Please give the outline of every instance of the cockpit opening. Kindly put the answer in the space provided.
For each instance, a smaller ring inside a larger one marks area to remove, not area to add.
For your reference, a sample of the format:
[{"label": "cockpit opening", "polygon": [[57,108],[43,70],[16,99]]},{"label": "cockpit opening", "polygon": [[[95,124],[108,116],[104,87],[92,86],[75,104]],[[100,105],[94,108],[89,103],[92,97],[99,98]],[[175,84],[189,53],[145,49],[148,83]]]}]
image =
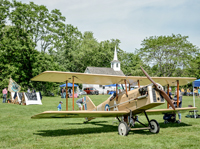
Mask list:
[{"label": "cockpit opening", "polygon": [[143,87],[139,89],[139,94],[140,92],[141,96],[146,95],[148,95],[148,91],[147,86],[145,87]]}]

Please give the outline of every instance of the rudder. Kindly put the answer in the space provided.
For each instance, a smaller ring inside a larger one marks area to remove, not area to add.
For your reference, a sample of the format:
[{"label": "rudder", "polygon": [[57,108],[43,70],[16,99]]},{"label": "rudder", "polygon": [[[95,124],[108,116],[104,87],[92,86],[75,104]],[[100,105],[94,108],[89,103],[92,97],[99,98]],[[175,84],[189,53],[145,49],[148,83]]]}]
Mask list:
[{"label": "rudder", "polygon": [[92,111],[96,110],[96,107],[92,101],[88,96],[84,96],[83,99],[83,110],[87,110]]}]

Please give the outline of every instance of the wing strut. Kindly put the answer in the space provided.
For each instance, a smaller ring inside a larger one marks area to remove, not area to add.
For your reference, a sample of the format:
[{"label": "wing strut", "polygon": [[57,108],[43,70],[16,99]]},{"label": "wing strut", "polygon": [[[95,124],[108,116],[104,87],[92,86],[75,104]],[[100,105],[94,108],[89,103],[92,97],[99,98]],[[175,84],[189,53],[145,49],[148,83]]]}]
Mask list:
[{"label": "wing strut", "polygon": [[126,95],[128,98],[127,86],[126,79],[124,80],[125,84],[126,91]]},{"label": "wing strut", "polygon": [[[169,84],[167,84],[167,93],[169,97]],[[169,103],[167,101],[167,109],[169,109]]]},{"label": "wing strut", "polygon": [[118,84],[116,84],[116,101],[118,101]]},{"label": "wing strut", "polygon": [[177,107],[179,107],[179,80],[177,80]]},{"label": "wing strut", "polygon": [[140,84],[139,80],[137,80],[138,86],[138,88],[140,88]]},{"label": "wing strut", "polygon": [[73,79],[73,100],[72,104],[73,110],[74,112],[74,76],[72,77]]},{"label": "wing strut", "polygon": [[66,111],[68,111],[68,80],[66,80]]}]

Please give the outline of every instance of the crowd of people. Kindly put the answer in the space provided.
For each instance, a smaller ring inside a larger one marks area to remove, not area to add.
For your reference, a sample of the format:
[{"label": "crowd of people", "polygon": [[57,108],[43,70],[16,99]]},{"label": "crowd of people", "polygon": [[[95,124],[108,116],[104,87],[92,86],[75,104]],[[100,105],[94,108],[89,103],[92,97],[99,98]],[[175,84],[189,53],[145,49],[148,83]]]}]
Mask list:
[{"label": "crowd of people", "polygon": [[[6,103],[7,102],[8,88],[9,87],[5,87],[2,92],[3,94],[3,103]],[[36,90],[33,88],[32,92],[29,87],[27,91],[29,93],[36,93]]]},{"label": "crowd of people", "polygon": [[[66,98],[66,87],[65,89],[64,87],[60,89],[61,98]],[[72,93],[72,89],[70,87],[68,90],[68,94],[71,95]]]},{"label": "crowd of people", "polygon": [[29,93],[36,93],[35,89],[33,88],[32,92],[29,87],[27,91]]},{"label": "crowd of people", "polygon": [[192,92],[189,88],[186,90],[186,93],[184,89],[184,91],[186,95],[189,96],[193,96],[193,92],[194,92],[194,94],[196,97],[197,95],[199,99],[200,95],[200,87],[198,88],[194,88],[194,91]]}]

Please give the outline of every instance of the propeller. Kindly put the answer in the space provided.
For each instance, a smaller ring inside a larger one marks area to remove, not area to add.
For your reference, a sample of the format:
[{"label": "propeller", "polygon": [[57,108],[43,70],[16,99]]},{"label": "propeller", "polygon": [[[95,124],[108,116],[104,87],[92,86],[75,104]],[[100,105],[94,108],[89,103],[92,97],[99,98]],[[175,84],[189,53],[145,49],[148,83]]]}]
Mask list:
[{"label": "propeller", "polygon": [[151,78],[141,66],[140,66],[143,72],[150,81],[154,84],[156,88],[155,89],[160,92],[161,96],[165,98],[165,99],[174,110],[175,110],[175,109],[174,105],[169,97],[162,88],[161,86],[154,82]]}]

